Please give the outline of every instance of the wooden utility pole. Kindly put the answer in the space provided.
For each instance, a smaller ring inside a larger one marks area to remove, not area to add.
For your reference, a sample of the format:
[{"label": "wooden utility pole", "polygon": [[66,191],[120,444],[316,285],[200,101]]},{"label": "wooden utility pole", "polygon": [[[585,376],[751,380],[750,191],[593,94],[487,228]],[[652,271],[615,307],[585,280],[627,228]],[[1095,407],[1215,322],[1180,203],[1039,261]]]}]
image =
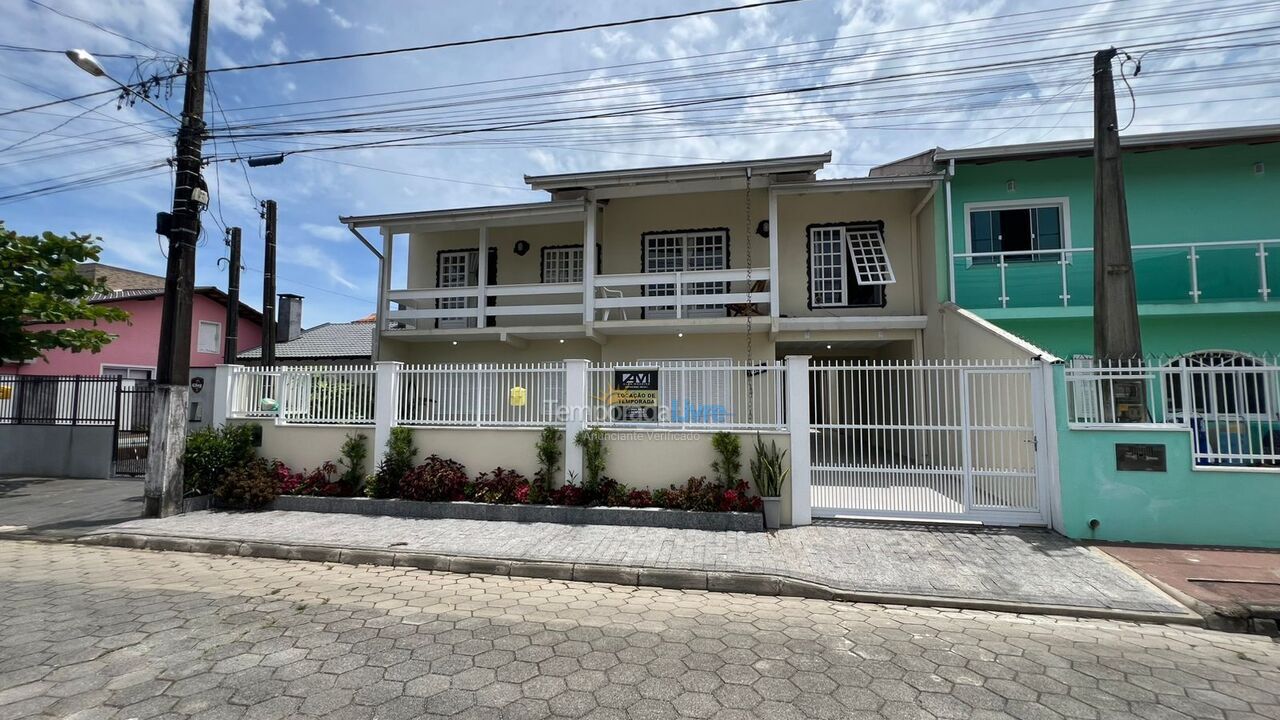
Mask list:
[{"label": "wooden utility pole", "polygon": [[[1094,58],[1094,152],[1095,166],[1094,189],[1094,359],[1101,366],[1141,366],[1142,350],[1134,273],[1128,224],[1120,139],[1116,111],[1112,63],[1118,52],[1114,48],[1097,52]],[[1145,386],[1141,379],[1112,381],[1105,395],[1114,401],[1108,412],[1112,420],[1140,422],[1146,419]]]},{"label": "wooden utility pole", "polygon": [[195,249],[200,231],[200,213],[209,200],[201,178],[206,52],[209,17],[208,0],[193,0],[193,6],[183,108],[176,146],[176,178],[168,237],[168,257],[149,445],[148,466],[144,489],[144,513],[149,516],[169,516],[180,512],[183,493],[183,471],[182,458],[185,446],[189,396],[192,310],[195,269]]},{"label": "wooden utility pole", "polygon": [[276,327],[276,314],[275,310],[276,296],[276,251],[277,205],[274,200],[265,200],[263,204],[265,223],[264,279],[263,290],[263,311],[261,364],[265,367],[275,366]]},{"label": "wooden utility pole", "polygon": [[228,300],[225,324],[226,328],[224,341],[223,362],[228,365],[236,362],[238,351],[238,325],[240,298],[241,240],[241,228],[232,226],[229,230],[228,244],[230,248],[230,256],[228,270]]}]

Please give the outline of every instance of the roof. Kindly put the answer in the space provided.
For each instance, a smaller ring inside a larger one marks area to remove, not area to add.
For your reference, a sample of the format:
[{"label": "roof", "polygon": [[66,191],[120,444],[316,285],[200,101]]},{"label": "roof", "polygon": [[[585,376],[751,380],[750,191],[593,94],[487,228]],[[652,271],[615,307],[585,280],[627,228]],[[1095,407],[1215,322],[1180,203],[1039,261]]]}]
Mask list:
[{"label": "roof", "polygon": [[[86,300],[91,304],[97,304],[133,300],[145,300],[164,296],[165,292],[164,287],[158,288],[147,288],[120,290],[91,296]],[[226,306],[230,298],[224,291],[212,286],[203,286],[192,289],[195,294],[202,295]],[[239,311],[239,315],[260,324],[262,320],[262,313],[241,301]]]},{"label": "roof", "polygon": [[[291,341],[275,343],[276,359],[305,359],[370,358],[372,354],[372,345],[375,323],[358,321],[349,323],[327,323],[303,331],[299,337]],[[240,352],[239,359],[261,359],[261,347]]]},{"label": "roof", "polygon": [[[1280,125],[1267,125],[1204,129],[1198,130],[1121,136],[1121,148],[1132,151],[1176,147],[1203,147],[1236,144],[1252,144],[1280,142]],[[1020,158],[1035,158],[1070,155],[1093,152],[1093,138],[1071,140],[950,150],[939,148],[934,151],[935,161],[978,161]]]},{"label": "roof", "polygon": [[535,189],[550,191],[583,188],[599,188],[608,186],[730,178],[741,178],[749,168],[753,173],[770,174],[793,173],[815,173],[831,161],[831,152],[823,154],[726,162],[665,166],[590,172],[533,176],[525,175],[525,182]]},{"label": "roof", "polygon": [[340,216],[338,221],[353,227],[375,227],[405,225],[425,225],[447,223],[459,223],[471,221],[489,221],[507,219],[529,220],[533,215],[546,215],[549,219],[580,220],[586,209],[584,202],[580,200],[566,201],[545,201],[529,203],[422,211],[364,216]]}]

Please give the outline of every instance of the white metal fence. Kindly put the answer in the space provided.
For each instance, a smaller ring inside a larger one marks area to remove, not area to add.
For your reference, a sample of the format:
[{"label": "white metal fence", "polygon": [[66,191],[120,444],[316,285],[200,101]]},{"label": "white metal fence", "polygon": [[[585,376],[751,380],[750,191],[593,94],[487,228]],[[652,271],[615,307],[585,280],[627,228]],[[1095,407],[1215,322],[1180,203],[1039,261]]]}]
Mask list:
[{"label": "white metal fence", "polygon": [[564,422],[565,390],[565,367],[563,362],[532,364],[461,364],[411,365],[400,368],[397,374],[396,424],[418,426],[538,426]]},{"label": "white metal fence", "polygon": [[811,489],[814,514],[898,517],[955,517],[1007,522],[1034,522],[1042,520],[1041,486],[1037,460],[1037,413],[1043,423],[1038,364],[1024,362],[938,361],[816,364],[810,368]]},{"label": "white metal fence", "polygon": [[[695,360],[691,361],[641,361],[634,364],[590,367],[587,372],[588,424],[604,427],[634,427],[638,425],[650,425],[658,427],[736,429],[786,429],[785,397],[786,369],[784,364],[775,362],[747,365],[727,360]],[[628,370],[656,369],[658,374],[657,404],[651,421],[626,420],[619,397],[618,374]]]},{"label": "white metal fence", "polygon": [[230,375],[231,386],[228,390],[228,413],[230,417],[247,418],[277,418],[286,423],[316,424],[373,425],[374,409],[376,394],[376,370],[369,366],[328,366],[321,367],[234,368]]},{"label": "white metal fence", "polygon": [[1131,427],[1142,424],[1181,428],[1191,431],[1193,459],[1199,465],[1268,467],[1280,465],[1280,363],[1274,358],[1257,358],[1236,353],[1206,352],[1173,359],[1154,357],[1139,361],[1098,363],[1088,358],[1076,358],[1065,370],[1068,399],[1068,422],[1074,427]]}]

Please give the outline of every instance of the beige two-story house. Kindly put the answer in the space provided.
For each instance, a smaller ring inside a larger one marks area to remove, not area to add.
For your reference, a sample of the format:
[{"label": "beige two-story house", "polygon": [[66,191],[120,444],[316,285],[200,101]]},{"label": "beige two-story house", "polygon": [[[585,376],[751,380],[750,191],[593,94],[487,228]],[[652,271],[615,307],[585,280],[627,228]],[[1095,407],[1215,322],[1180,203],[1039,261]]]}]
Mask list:
[{"label": "beige two-story house", "polygon": [[922,357],[928,313],[935,308],[932,198],[939,178],[929,172],[901,176],[817,180],[816,175],[831,159],[831,154],[526,177],[527,184],[548,194],[546,202],[339,218],[379,252],[381,267],[374,358],[412,363],[485,362],[530,362],[577,358],[607,363],[696,359],[759,363],[798,353],[832,359],[910,359]]}]

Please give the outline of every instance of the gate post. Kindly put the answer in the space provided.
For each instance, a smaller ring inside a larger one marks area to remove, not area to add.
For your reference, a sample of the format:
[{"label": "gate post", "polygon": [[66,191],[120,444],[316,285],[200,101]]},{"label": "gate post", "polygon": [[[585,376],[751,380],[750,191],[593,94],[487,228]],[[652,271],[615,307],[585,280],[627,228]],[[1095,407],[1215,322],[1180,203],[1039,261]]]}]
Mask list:
[{"label": "gate post", "polygon": [[220,364],[215,367],[213,387],[212,427],[218,427],[224,425],[227,421],[230,413],[233,369],[240,367],[239,365],[225,364]]},{"label": "gate post", "polygon": [[377,361],[375,365],[374,442],[372,456],[375,467],[385,450],[390,437],[391,428],[396,424],[398,389],[398,374],[403,365],[399,362],[389,361]]},{"label": "gate post", "polygon": [[810,450],[809,355],[789,355],[785,357],[787,400],[787,417],[790,433],[791,525],[798,526],[812,524],[812,498],[810,484],[811,463]]},{"label": "gate post", "polygon": [[564,363],[565,381],[564,469],[564,482],[574,479],[581,483],[583,475],[583,449],[574,442],[578,432],[586,428],[590,408],[587,395],[587,369],[590,361],[583,359],[566,359]]}]

